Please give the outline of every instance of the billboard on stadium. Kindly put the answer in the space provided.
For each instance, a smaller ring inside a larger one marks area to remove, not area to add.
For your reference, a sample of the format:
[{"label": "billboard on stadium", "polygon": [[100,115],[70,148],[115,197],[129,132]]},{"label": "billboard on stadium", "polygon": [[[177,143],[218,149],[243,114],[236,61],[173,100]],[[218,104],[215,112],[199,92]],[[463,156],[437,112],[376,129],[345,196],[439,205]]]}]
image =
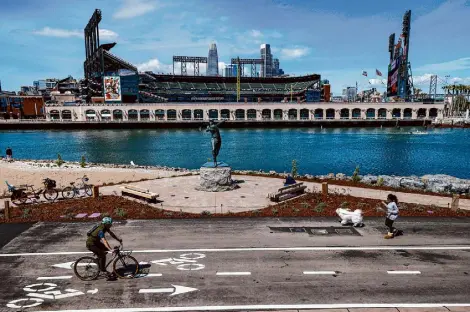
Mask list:
[{"label": "billboard on stadium", "polygon": [[105,76],[104,79],[104,95],[105,101],[121,101],[121,84],[120,77],[118,76]]},{"label": "billboard on stadium", "polygon": [[393,60],[389,66],[388,74],[387,87],[387,96],[390,97],[397,96],[398,92],[398,83],[400,63],[400,58],[396,58],[398,59]]}]

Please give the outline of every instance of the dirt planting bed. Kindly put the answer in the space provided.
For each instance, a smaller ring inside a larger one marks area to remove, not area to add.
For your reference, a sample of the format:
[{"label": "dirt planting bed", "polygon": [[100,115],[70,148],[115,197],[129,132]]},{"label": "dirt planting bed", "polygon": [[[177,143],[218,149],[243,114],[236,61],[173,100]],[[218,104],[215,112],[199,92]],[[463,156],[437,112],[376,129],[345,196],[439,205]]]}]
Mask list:
[{"label": "dirt planting bed", "polygon": [[[262,209],[244,212],[233,213],[229,211],[223,214],[212,211],[204,211],[198,214],[180,211],[178,212],[166,210],[116,196],[105,196],[98,198],[89,198],[58,201],[54,203],[47,203],[35,205],[27,205],[10,208],[10,219],[6,221],[3,213],[0,218],[0,222],[18,223],[44,221],[53,222],[76,221],[92,221],[108,215],[116,219],[164,219],[197,218],[224,217],[325,217],[336,216],[336,209],[340,207],[353,209],[362,209],[364,217],[380,217],[386,215],[380,200],[353,197],[346,195],[330,195],[326,197],[316,193],[309,193],[305,195],[292,200]],[[445,208],[405,203],[400,203],[400,217],[412,216],[416,217],[420,216],[431,217],[470,217],[470,211],[462,210],[455,211]],[[95,219],[87,217],[94,213],[101,213]],[[86,214],[86,217],[76,218],[77,214]]]}]

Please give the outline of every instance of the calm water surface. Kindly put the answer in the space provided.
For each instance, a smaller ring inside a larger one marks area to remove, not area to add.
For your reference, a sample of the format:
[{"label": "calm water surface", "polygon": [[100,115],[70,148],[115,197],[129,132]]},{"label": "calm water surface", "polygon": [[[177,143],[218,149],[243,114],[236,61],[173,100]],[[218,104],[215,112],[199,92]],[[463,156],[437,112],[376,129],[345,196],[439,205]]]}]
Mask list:
[{"label": "calm water surface", "polygon": [[[351,128],[342,129],[221,129],[222,143],[219,159],[226,162],[235,169],[274,170],[279,172],[290,171],[292,159],[297,159],[299,173],[326,174],[330,172],[352,174],[356,165],[361,166],[361,173],[407,175],[418,175],[442,173],[464,178],[470,178],[470,130],[462,129],[440,129],[430,130],[427,135],[412,135],[408,133],[414,128],[392,129],[379,129]],[[3,155],[7,146],[12,146],[15,158],[40,159],[56,159],[59,152],[64,160],[79,161],[82,155],[93,162],[129,164],[131,160],[140,165],[162,165],[189,168],[198,168],[211,157],[210,134],[196,130],[99,130],[75,131],[0,131],[0,150]]]}]

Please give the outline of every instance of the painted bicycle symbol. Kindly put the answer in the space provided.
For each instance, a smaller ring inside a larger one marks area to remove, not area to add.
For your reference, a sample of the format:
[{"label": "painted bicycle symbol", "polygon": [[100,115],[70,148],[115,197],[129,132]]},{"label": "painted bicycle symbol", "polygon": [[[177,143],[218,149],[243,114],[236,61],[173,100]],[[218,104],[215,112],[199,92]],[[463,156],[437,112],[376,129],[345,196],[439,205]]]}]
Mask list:
[{"label": "painted bicycle symbol", "polygon": [[[23,298],[11,301],[7,305],[7,307],[16,309],[20,309],[33,307],[41,305],[46,299],[51,300],[56,300],[78,296],[86,294],[81,291],[73,289],[65,289],[64,293],[56,289],[58,285],[51,283],[39,283],[26,286],[22,289],[28,294],[25,295],[29,298]],[[91,294],[95,294],[98,292],[98,288],[93,290],[88,290],[87,293]]]},{"label": "painted bicycle symbol", "polygon": [[151,261],[151,263],[164,266],[171,265],[176,265],[177,270],[183,270],[187,271],[200,270],[206,267],[205,265],[197,262],[198,259],[202,259],[206,257],[205,254],[197,253],[187,253],[179,256],[179,258],[168,258],[157,260]]}]

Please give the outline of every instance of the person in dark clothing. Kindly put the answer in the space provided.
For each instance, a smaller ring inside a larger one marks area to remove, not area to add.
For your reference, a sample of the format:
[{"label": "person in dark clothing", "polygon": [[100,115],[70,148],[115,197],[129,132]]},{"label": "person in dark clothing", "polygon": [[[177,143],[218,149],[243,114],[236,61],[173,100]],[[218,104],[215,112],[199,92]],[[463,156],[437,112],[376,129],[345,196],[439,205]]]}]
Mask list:
[{"label": "person in dark clothing", "polygon": [[292,176],[290,175],[288,175],[284,184],[284,186],[293,185],[291,184],[296,184],[296,182]]},{"label": "person in dark clothing", "polygon": [[86,245],[87,249],[94,253],[98,257],[99,261],[99,268],[101,272],[105,272],[111,279],[113,277],[111,273],[106,270],[106,253],[109,251],[113,251],[105,237],[105,234],[108,233],[116,240],[122,243],[122,239],[118,238],[110,229],[112,225],[112,219],[109,217],[104,217],[100,225],[95,226],[88,234]]},{"label": "person in dark clothing", "polygon": [[8,160],[12,160],[12,149],[9,147],[7,147],[6,152],[6,159]]}]

